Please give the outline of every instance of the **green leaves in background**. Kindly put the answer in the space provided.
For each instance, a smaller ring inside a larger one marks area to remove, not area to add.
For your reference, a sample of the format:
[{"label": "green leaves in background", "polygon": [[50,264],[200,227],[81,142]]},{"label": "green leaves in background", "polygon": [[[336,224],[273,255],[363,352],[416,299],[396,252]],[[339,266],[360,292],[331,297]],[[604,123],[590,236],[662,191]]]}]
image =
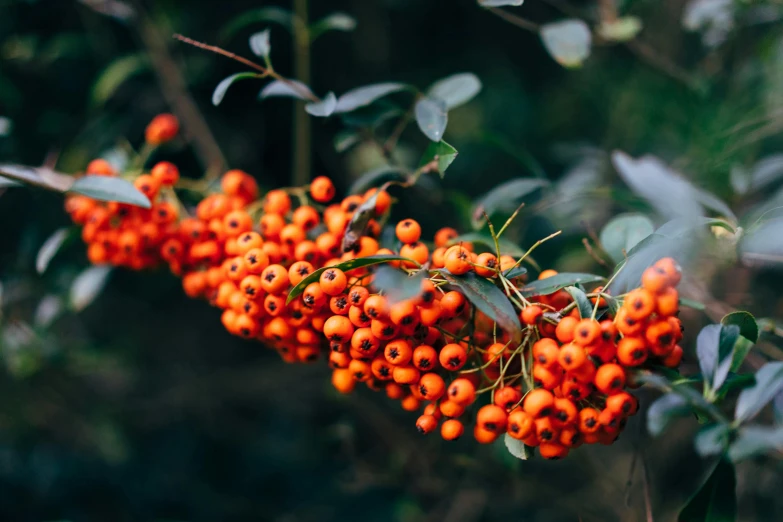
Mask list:
[{"label": "green leaves in background", "polygon": [[253,53],[257,56],[264,58],[267,61],[271,52],[270,33],[270,28],[252,35],[249,40],[249,45]]},{"label": "green leaves in background", "polygon": [[312,24],[310,28],[310,38],[311,42],[315,40],[322,35],[329,31],[337,31],[348,32],[352,31],[356,28],[357,24],[356,20],[348,14],[341,12],[335,12]]},{"label": "green leaves in background", "polygon": [[717,391],[721,386],[728,375],[732,362],[734,346],[740,334],[740,328],[736,325],[731,324],[727,325],[708,325],[701,330],[697,338],[696,350],[701,371],[706,388],[709,393]]},{"label": "green leaves in background", "polygon": [[246,27],[257,23],[268,22],[276,23],[290,31],[293,31],[293,22],[294,16],[290,11],[277,7],[265,7],[248,11],[233,19],[221,32],[221,39],[228,39]]},{"label": "green leaves in background", "polygon": [[225,78],[218,84],[213,92],[212,99],[213,105],[218,106],[222,101],[227,91],[232,84],[240,80],[258,78],[259,74],[245,72],[243,73],[236,73]]},{"label": "green leaves in background", "polygon": [[707,480],[682,509],[677,518],[677,522],[735,522],[737,515],[736,476],[733,464],[726,459],[720,459]]},{"label": "green leaves in background", "polygon": [[721,319],[721,324],[726,325],[736,325],[739,329],[740,336],[735,343],[730,371],[735,372],[739,369],[746,356],[758,340],[759,334],[759,328],[753,315],[744,311],[738,311],[726,315]]},{"label": "green leaves in background", "polygon": [[635,38],[642,28],[642,23],[639,18],[632,16],[628,16],[609,21],[602,21],[597,30],[597,34],[602,38],[608,41],[621,42],[625,42]]},{"label": "green leaves in background", "polygon": [[321,101],[308,103],[304,106],[306,111],[313,116],[320,117],[329,117],[334,113],[337,106],[337,98],[333,92],[328,92],[326,96]]},{"label": "green leaves in background", "polygon": [[435,161],[437,165],[437,171],[442,179],[447,169],[451,165],[458,155],[458,151],[454,147],[442,140],[442,141],[430,143],[421,158],[419,166],[421,167]]},{"label": "green leaves in background", "polygon": [[771,219],[765,220],[750,228],[740,241],[738,249],[741,260],[746,264],[754,266],[780,266],[783,262],[783,217],[776,217]]},{"label": "green leaves in background", "polygon": [[584,291],[574,286],[568,286],[563,289],[570,294],[576,303],[581,318],[590,318],[592,314],[593,305],[587,297]]},{"label": "green leaves in background", "polygon": [[738,462],[747,458],[758,455],[768,453],[771,451],[783,452],[783,427],[779,426],[772,427],[758,426],[746,426],[738,429],[735,437],[728,450],[728,457],[734,462]]},{"label": "green leaves in background", "polygon": [[521,288],[521,292],[525,297],[551,294],[561,289],[578,284],[584,284],[597,282],[605,280],[602,276],[592,274],[580,273],[560,273],[544,279],[532,281]]},{"label": "green leaves in background", "polygon": [[111,267],[107,265],[92,266],[82,271],[73,282],[70,289],[69,300],[70,305],[73,310],[78,312],[84,309],[91,304],[100,293],[105,285],[111,272]]},{"label": "green leaves in background", "polygon": [[151,208],[151,203],[147,197],[142,193],[130,182],[121,178],[93,175],[86,175],[77,179],[67,191],[84,195],[96,199],[104,201],[112,201],[129,204],[145,208]]},{"label": "green leaves in background", "polygon": [[388,265],[381,265],[376,271],[373,278],[373,286],[380,291],[383,291],[390,305],[412,298],[420,294],[422,281],[426,275],[426,271],[420,271],[411,276],[404,271]]},{"label": "green leaves in background", "polygon": [[360,87],[350,90],[339,97],[334,112],[341,113],[350,112],[362,107],[369,105],[379,99],[396,92],[410,89],[410,86],[402,83],[389,82]]},{"label": "green leaves in background", "polygon": [[446,128],[448,120],[447,108],[445,102],[441,100],[430,98],[421,98],[415,103],[414,113],[415,119],[422,133],[434,142],[439,142],[442,138]]},{"label": "green leaves in background", "polygon": [[137,53],[115,59],[99,74],[92,88],[91,99],[93,104],[98,106],[102,105],[112,97],[122,84],[131,78],[150,69],[149,58],[144,54]]},{"label": "green leaves in background", "polygon": [[491,7],[514,6],[519,6],[523,4],[525,0],[478,0],[479,5],[483,7]]},{"label": "green leaves in background", "polygon": [[445,270],[440,270],[441,275],[451,284],[459,288],[468,300],[484,313],[492,319],[505,331],[511,336],[513,342],[518,344],[521,340],[521,324],[513,306],[504,293],[496,286],[485,278],[479,277],[472,273],[468,273],[463,276],[456,276]]},{"label": "green leaves in background", "polygon": [[427,92],[427,97],[434,99],[442,100],[445,104],[446,110],[451,110],[468,102],[474,98],[482,90],[482,84],[478,77],[472,73],[460,73],[441,79],[430,86]]},{"label": "green leaves in background", "polygon": [[45,272],[50,262],[68,238],[71,228],[65,227],[57,230],[46,240],[39,250],[36,259],[36,269],[39,274],[41,274]]},{"label": "green leaves in background", "polygon": [[263,100],[270,97],[289,97],[304,100],[308,100],[315,97],[308,86],[303,83],[296,80],[289,80],[285,82],[276,80],[266,85],[259,93],[259,98]]},{"label": "green leaves in background", "polygon": [[683,396],[673,393],[667,393],[651,403],[647,411],[647,428],[649,433],[653,436],[659,436],[673,419],[687,417],[691,412],[691,408],[689,403]]},{"label": "green leaves in background", "polygon": [[758,370],[755,376],[756,382],[754,386],[742,390],[738,398],[735,410],[735,421],[740,423],[749,420],[757,415],[783,388],[783,362],[777,361],[768,363]]},{"label": "green leaves in background", "polygon": [[627,254],[635,246],[648,236],[654,232],[654,224],[648,217],[642,214],[634,213],[628,213],[616,216],[607,223],[602,230],[599,238],[603,248],[616,263],[622,262]]},{"label": "green leaves in background", "polygon": [[575,68],[580,67],[590,54],[592,41],[592,36],[589,28],[585,22],[575,19],[571,19],[543,25],[540,29],[540,36],[545,48],[558,63],[567,68]]}]

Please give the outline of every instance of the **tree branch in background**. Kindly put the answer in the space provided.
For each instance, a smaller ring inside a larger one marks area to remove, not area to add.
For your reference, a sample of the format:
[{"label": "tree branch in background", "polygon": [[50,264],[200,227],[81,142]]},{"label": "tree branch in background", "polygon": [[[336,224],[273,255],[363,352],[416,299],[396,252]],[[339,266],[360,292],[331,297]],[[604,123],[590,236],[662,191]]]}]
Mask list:
[{"label": "tree branch in background", "polygon": [[[296,100],[294,104],[294,140],[292,164],[292,185],[301,186],[307,184],[311,177],[311,119],[304,109],[304,102]],[[294,43],[295,77],[306,85],[310,84],[310,73],[311,69],[310,60],[310,38],[308,26],[308,9],[307,0],[294,0]]]}]

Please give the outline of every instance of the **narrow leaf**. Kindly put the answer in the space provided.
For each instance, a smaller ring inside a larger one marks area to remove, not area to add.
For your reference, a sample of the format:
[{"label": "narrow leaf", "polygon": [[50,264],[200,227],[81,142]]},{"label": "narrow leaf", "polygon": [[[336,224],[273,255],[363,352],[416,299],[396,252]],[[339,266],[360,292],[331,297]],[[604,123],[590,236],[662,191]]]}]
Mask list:
[{"label": "narrow leaf", "polygon": [[463,276],[455,276],[446,271],[441,269],[440,274],[451,284],[459,288],[468,300],[493,320],[505,331],[510,334],[513,343],[521,342],[521,324],[513,306],[506,296],[497,286],[485,279],[470,273]]},{"label": "narrow leaf", "polygon": [[121,85],[131,78],[149,69],[149,61],[147,56],[139,53],[126,56],[116,59],[109,64],[99,75],[92,88],[91,97],[92,104],[101,105],[111,98]]},{"label": "narrow leaf", "polygon": [[314,95],[308,86],[303,83],[296,80],[289,80],[285,82],[276,80],[266,85],[259,93],[259,98],[263,100],[270,97],[290,97],[302,100],[314,99]]},{"label": "narrow leaf", "polygon": [[246,27],[253,24],[264,22],[274,22],[291,31],[293,30],[293,16],[290,11],[277,7],[263,7],[265,8],[256,9],[246,12],[234,19],[221,31],[221,38],[225,40],[229,38]]},{"label": "narrow leaf", "polygon": [[365,201],[355,210],[343,236],[342,247],[342,252],[348,252],[354,250],[359,244],[360,240],[365,234],[368,225],[370,221],[376,214],[376,208],[378,191]]},{"label": "narrow leaf", "polygon": [[680,512],[677,519],[678,522],[735,522],[737,515],[736,478],[734,467],[731,462],[724,458],[720,460],[708,479],[687,503]]},{"label": "narrow leaf", "polygon": [[437,142],[441,140],[446,129],[448,118],[447,109],[444,101],[428,98],[423,98],[417,101],[414,110],[415,119],[421,131],[431,140]]},{"label": "narrow leaf", "polygon": [[702,428],[697,434],[694,439],[694,445],[697,453],[703,457],[720,454],[724,452],[728,445],[729,439],[729,426],[725,424],[714,424]]},{"label": "narrow leaf", "polygon": [[617,42],[625,42],[635,38],[642,28],[642,24],[639,18],[632,16],[627,16],[615,20],[602,22],[598,28],[598,34],[605,40]]},{"label": "narrow leaf", "polygon": [[39,187],[60,192],[67,191],[74,182],[74,178],[65,174],[59,173],[44,167],[31,167],[23,165],[11,164],[0,164],[0,173],[4,178]]},{"label": "narrow leaf", "polygon": [[587,297],[585,292],[574,286],[568,286],[563,289],[570,294],[576,303],[581,318],[590,318],[592,314],[593,305]]},{"label": "narrow leaf", "polygon": [[568,286],[598,282],[604,280],[604,277],[592,274],[580,273],[560,273],[544,279],[532,281],[520,289],[524,297],[549,295]]},{"label": "narrow leaf", "polygon": [[748,426],[740,429],[736,437],[729,448],[728,456],[734,463],[756,455],[768,453],[772,451],[783,452],[783,427]]},{"label": "narrow leaf", "polygon": [[322,273],[329,268],[337,268],[345,272],[355,269],[395,261],[405,261],[414,263],[414,261],[404,257],[393,255],[376,255],[366,257],[353,259],[330,266],[320,268],[315,271],[290,290],[286,303],[289,303],[303,293],[306,287],[311,283],[319,280]]},{"label": "narrow leaf", "polygon": [[344,130],[337,133],[334,138],[333,143],[335,150],[339,153],[345,152],[350,149],[355,145],[361,142],[362,138],[359,134],[350,130]]},{"label": "narrow leaf", "polygon": [[653,436],[659,436],[673,419],[686,417],[691,411],[690,406],[684,397],[675,393],[667,393],[651,403],[647,411],[647,428],[649,433]]},{"label": "narrow leaf", "polygon": [[254,73],[237,73],[223,79],[216,87],[214,91],[213,90],[212,101],[213,105],[218,106],[222,101],[227,91],[232,84],[238,80],[249,79],[259,77]]},{"label": "narrow leaf", "polygon": [[411,88],[407,84],[397,83],[382,83],[380,84],[370,85],[353,89],[345,93],[338,98],[335,112],[340,113],[349,112],[368,105],[379,99],[393,93]]},{"label": "narrow leaf", "polygon": [[335,94],[329,91],[322,101],[318,102],[311,102],[305,105],[305,110],[310,114],[317,117],[327,117],[334,113],[337,104],[337,100]]},{"label": "narrow leaf", "polygon": [[516,439],[512,437],[507,433],[504,436],[504,442],[507,449],[510,454],[520,460],[528,460],[532,455],[532,449],[524,444],[521,440]]},{"label": "narrow leaf", "polygon": [[337,12],[329,15],[313,24],[310,30],[311,41],[313,41],[323,34],[331,30],[347,32],[353,31],[356,27],[357,24],[355,19],[346,13]]},{"label": "narrow leaf", "polygon": [[752,387],[744,389],[740,394],[737,401],[735,412],[735,419],[739,422],[743,422],[752,418],[760,412],[783,388],[783,362],[777,361],[765,364],[762,368],[758,370],[755,376],[756,380],[756,384]]},{"label": "narrow leaf", "polygon": [[719,325],[708,325],[702,329],[697,338],[697,354],[701,371],[704,381],[710,389],[717,390],[724,381],[730,369],[734,345],[739,335],[739,327],[732,325],[725,326]]},{"label": "narrow leaf", "polygon": [[442,79],[431,85],[426,95],[430,98],[441,100],[445,103],[446,110],[451,110],[468,102],[478,94],[481,90],[482,86],[481,82],[475,74],[471,73],[460,73]]},{"label": "narrow leaf", "polygon": [[70,228],[61,228],[54,232],[44,243],[39,250],[36,259],[36,269],[39,274],[44,273],[52,259],[56,254],[67,239],[70,231]]},{"label": "narrow leaf", "polygon": [[99,265],[90,267],[81,272],[73,282],[71,286],[69,300],[71,308],[77,312],[82,310],[92,303],[104,287],[111,272],[111,267],[106,265]]},{"label": "narrow leaf", "polygon": [[543,25],[540,30],[540,36],[545,47],[551,56],[559,63],[565,67],[570,68],[580,67],[590,54],[592,39],[590,30],[585,22],[575,19],[570,19],[559,22]]},{"label": "narrow leaf", "polygon": [[427,148],[420,161],[420,167],[433,162],[437,165],[437,171],[442,179],[445,175],[446,171],[456,158],[458,153],[454,147],[442,140],[442,141],[430,143]]},{"label": "narrow leaf", "polygon": [[136,188],[133,184],[126,180],[120,178],[92,175],[86,175],[76,180],[68,191],[88,196],[94,199],[106,201],[114,201],[133,205],[145,208],[150,208],[151,204],[148,198]]}]

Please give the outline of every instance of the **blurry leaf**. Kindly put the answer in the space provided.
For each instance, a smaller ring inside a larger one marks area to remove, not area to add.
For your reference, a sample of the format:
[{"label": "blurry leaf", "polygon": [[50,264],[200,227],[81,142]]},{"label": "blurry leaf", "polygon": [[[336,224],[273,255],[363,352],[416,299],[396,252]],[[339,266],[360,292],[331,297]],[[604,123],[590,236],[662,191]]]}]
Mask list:
[{"label": "blurry leaf", "polygon": [[758,341],[759,332],[759,328],[753,315],[745,311],[737,311],[725,315],[721,320],[721,324],[726,325],[737,325],[739,328],[739,334],[754,343]]},{"label": "blurry leaf", "polygon": [[625,259],[624,253],[628,252],[637,244],[654,232],[654,226],[651,220],[647,217],[641,214],[620,214],[612,219],[605,225],[600,234],[600,241],[603,248],[612,258],[615,262],[619,263]]},{"label": "blurry leaf", "polygon": [[431,140],[437,142],[441,140],[447,125],[448,118],[446,105],[444,101],[428,98],[422,98],[416,102],[414,112],[416,121],[421,131]]},{"label": "blurry leaf", "polygon": [[390,305],[413,298],[420,294],[422,281],[427,272],[423,270],[415,272],[412,276],[404,271],[387,265],[378,268],[373,277],[373,286],[379,290],[384,292]]},{"label": "blurry leaf", "polygon": [[123,22],[127,22],[135,18],[136,14],[134,8],[126,2],[121,0],[78,0],[83,4],[87,6],[96,12],[114,18],[119,21]]},{"label": "blurry leaf", "polygon": [[612,162],[623,179],[632,190],[646,200],[662,215],[668,218],[681,217],[694,220],[702,215],[702,210],[695,195],[695,188],[686,180],[672,171],[657,158],[650,156],[645,156],[639,159],[634,159],[620,151],[613,151],[612,156]]},{"label": "blurry leaf", "polygon": [[666,393],[673,393],[681,397],[694,409],[701,412],[708,413],[710,417],[717,418],[721,417],[720,411],[712,404],[705,399],[702,394],[696,391],[688,385],[675,385],[669,379],[659,374],[660,370],[656,369],[657,373],[642,372],[635,375],[635,380],[640,383],[649,385]]},{"label": "blurry leaf", "polygon": [[743,195],[747,193],[750,189],[751,183],[751,175],[749,171],[743,167],[738,165],[733,165],[730,171],[729,181],[732,188],[736,194]]},{"label": "blurry leaf", "polygon": [[709,47],[717,46],[724,41],[734,25],[733,0],[690,0],[683,11],[682,25],[690,31],[702,30],[702,42]]},{"label": "blurry leaf", "polygon": [[481,82],[475,74],[471,73],[460,73],[442,79],[436,82],[429,87],[427,94],[429,98],[441,100],[445,102],[446,110],[450,110],[460,106],[468,102],[478,94],[481,90],[482,86]]},{"label": "blurry leaf", "polygon": [[510,335],[513,343],[518,344],[521,340],[521,324],[513,306],[505,294],[496,286],[484,278],[479,277],[472,273],[468,273],[463,276],[455,276],[445,270],[440,270],[441,275],[451,284],[459,288],[467,299],[481,311],[496,322],[498,326]]},{"label": "blurry leaf", "polygon": [[106,265],[100,265],[96,266],[92,266],[82,271],[73,282],[71,286],[69,299],[71,308],[77,312],[82,310],[92,303],[104,287],[111,272],[111,267]]},{"label": "blurry leaf", "polygon": [[41,274],[45,271],[53,257],[54,257],[68,237],[70,229],[64,227],[54,232],[44,243],[39,250],[36,259],[36,269],[39,274]]},{"label": "blurry leaf", "polygon": [[349,194],[356,194],[361,193],[374,186],[379,185],[381,181],[396,180],[403,180],[407,178],[406,169],[399,167],[388,165],[384,165],[363,174],[350,186]]},{"label": "blurry leaf", "polygon": [[707,480],[682,509],[678,515],[677,522],[734,522],[737,516],[736,477],[734,467],[731,462],[723,457],[718,463]]},{"label": "blurry leaf", "polygon": [[70,188],[69,192],[81,194],[96,199],[104,201],[114,201],[133,205],[145,208],[150,208],[151,204],[148,198],[142,193],[129,181],[119,178],[95,175],[86,175],[77,179]]},{"label": "blurry leaf", "polygon": [[270,34],[270,28],[252,35],[249,40],[249,45],[252,51],[255,55],[263,58],[266,60],[269,56],[271,51]]},{"label": "blurry leaf", "polygon": [[101,105],[109,99],[125,81],[136,75],[149,69],[149,61],[147,56],[139,53],[119,58],[111,62],[99,75],[93,86],[91,96],[92,102],[96,105]]},{"label": "blurry leaf", "polygon": [[328,117],[335,112],[337,101],[335,94],[332,92],[328,92],[321,102],[310,102],[305,105],[305,110],[310,114],[317,117]]},{"label": "blurry leaf", "polygon": [[575,19],[571,19],[543,25],[540,30],[540,36],[545,47],[551,56],[559,63],[565,67],[572,68],[581,66],[590,54],[591,44],[591,31],[585,22]]},{"label": "blurry leaf", "polygon": [[568,286],[563,289],[570,294],[576,303],[581,317],[582,319],[589,318],[592,316],[593,305],[587,297],[585,292],[573,286]]},{"label": "blurry leaf", "polygon": [[479,5],[483,7],[490,7],[513,6],[519,6],[523,4],[525,0],[478,0]]},{"label": "blurry leaf", "polygon": [[342,252],[348,252],[354,250],[359,244],[360,240],[365,234],[369,222],[376,214],[376,209],[378,192],[376,191],[373,195],[364,201],[354,212],[350,221],[347,225],[343,236],[342,247]]},{"label": "blurry leaf", "polygon": [[527,446],[520,440],[513,438],[507,432],[504,436],[504,442],[507,449],[510,454],[520,460],[527,460],[533,455],[532,449]]},{"label": "blurry leaf", "polygon": [[0,137],[8,136],[11,132],[13,126],[12,122],[9,118],[0,116]]},{"label": "blurry leaf", "polygon": [[341,130],[335,136],[333,142],[335,149],[339,154],[347,151],[355,145],[361,142],[362,138],[358,133],[350,130]]},{"label": "blurry leaf", "polygon": [[419,166],[423,166],[433,161],[437,161],[437,171],[442,179],[445,175],[445,172],[457,157],[458,151],[451,145],[441,140],[442,141],[430,143],[424,153],[420,161]]},{"label": "blurry leaf", "polygon": [[738,462],[752,456],[768,453],[772,451],[783,452],[783,427],[774,427],[748,426],[739,429],[737,436],[731,444],[728,453],[729,458],[734,462]]},{"label": "blurry leaf", "polygon": [[651,403],[647,411],[647,428],[649,433],[653,436],[659,436],[673,419],[686,417],[690,414],[691,408],[685,398],[680,395],[673,393],[667,393]]},{"label": "blurry leaf", "polygon": [[74,182],[74,178],[70,176],[56,172],[50,169],[43,167],[32,167],[14,164],[0,164],[0,175],[5,178],[40,187],[61,192],[67,191]]},{"label": "blurry leaf", "polygon": [[360,87],[351,90],[345,93],[338,98],[336,107],[334,112],[341,113],[350,112],[358,108],[366,106],[383,97],[393,93],[411,88],[406,84],[390,82]]},{"label": "blurry leaf", "polygon": [[21,183],[18,182],[4,177],[0,177],[0,189],[11,187],[21,186]]},{"label": "blurry leaf", "polygon": [[48,328],[53,322],[64,310],[64,304],[61,298],[56,295],[49,294],[43,297],[36,308],[34,315],[34,325],[39,328]]},{"label": "blurry leaf", "polygon": [[[488,247],[490,252],[495,253],[495,244],[493,238],[487,235],[476,232],[461,235],[451,240],[446,246],[450,246],[464,242],[476,243],[484,245]],[[525,251],[515,244],[503,238],[499,238],[498,242],[500,247],[501,255],[510,255],[516,257],[524,256]],[[522,268],[522,272],[515,275],[520,275],[526,273],[526,269]]]},{"label": "blurry leaf", "polygon": [[694,439],[694,444],[696,451],[700,456],[704,457],[723,453],[728,445],[729,439],[729,426],[725,424],[714,424],[702,428],[696,435]]},{"label": "blurry leaf", "polygon": [[346,125],[361,128],[374,128],[391,119],[404,115],[406,111],[385,99],[380,99],[372,104],[347,113],[341,113],[341,118]]},{"label": "blurry leaf", "polygon": [[738,248],[742,261],[746,264],[754,266],[780,265],[783,261],[783,216],[764,221],[747,232],[741,239]]},{"label": "blurry leaf", "polygon": [[234,19],[225,27],[221,33],[221,38],[226,40],[247,26],[257,23],[266,22],[274,22],[284,27],[290,31],[293,27],[293,16],[290,11],[277,7],[266,7],[246,12]]},{"label": "blurry leaf", "polygon": [[753,387],[744,389],[740,394],[737,401],[735,412],[735,418],[737,422],[744,422],[752,418],[760,412],[783,388],[783,362],[777,361],[767,363],[758,370],[755,375],[756,383]]},{"label": "blurry leaf", "polygon": [[699,217],[694,219],[680,218],[673,219],[665,223],[656,229],[654,233],[670,237],[675,237],[696,230],[701,231],[713,227],[720,227],[732,233],[736,232],[732,225],[721,219],[705,217]]},{"label": "blurry leaf", "polygon": [[705,384],[712,390],[718,390],[725,380],[731,367],[734,346],[739,334],[739,326],[733,325],[709,325],[703,328],[698,335],[696,349],[700,368]]},{"label": "blurry leaf", "polygon": [[310,27],[310,35],[311,41],[313,41],[323,34],[331,30],[349,32],[354,30],[357,24],[355,19],[346,13],[337,12],[331,14],[316,22]]},{"label": "blurry leaf", "polygon": [[615,20],[602,22],[598,28],[598,33],[603,39],[618,42],[625,42],[635,38],[642,28],[642,24],[639,18],[632,16],[626,16]]},{"label": "blurry leaf", "polygon": [[218,106],[222,101],[229,87],[235,82],[239,80],[258,78],[257,73],[237,73],[223,79],[216,87],[212,96],[212,101],[213,105]]},{"label": "blurry leaf", "polygon": [[720,215],[731,219],[732,221],[736,222],[736,216],[726,203],[713,194],[701,189],[695,188],[695,197],[698,202],[708,209],[718,212]]},{"label": "blurry leaf", "polygon": [[315,97],[309,87],[303,83],[296,80],[289,80],[286,82],[275,80],[266,85],[259,93],[259,99],[265,99],[269,97],[291,97],[303,100],[307,100]]},{"label": "blurry leaf", "polygon": [[524,297],[535,296],[542,296],[551,294],[568,286],[603,281],[603,277],[598,275],[582,273],[560,273],[544,279],[532,281],[520,289]]},{"label": "blurry leaf", "polygon": [[705,310],[705,305],[697,301],[691,299],[683,298],[679,298],[679,304],[686,307],[701,311]]},{"label": "blurry leaf", "polygon": [[749,175],[748,191],[756,191],[766,187],[783,179],[783,154],[774,154],[765,157],[758,161],[753,167]]},{"label": "blurry leaf", "polygon": [[542,188],[550,186],[549,180],[534,178],[519,178],[500,184],[491,190],[475,202],[472,218],[474,228],[478,228],[483,222],[484,213],[491,217],[496,212],[502,210],[512,211],[517,208],[521,201],[527,196]]},{"label": "blurry leaf", "polygon": [[289,303],[304,292],[305,288],[311,283],[319,280],[322,273],[329,268],[337,268],[345,272],[355,269],[395,261],[405,261],[413,263],[411,259],[395,255],[374,255],[350,260],[326,267],[323,267],[316,270],[291,289],[288,295],[286,303]]}]

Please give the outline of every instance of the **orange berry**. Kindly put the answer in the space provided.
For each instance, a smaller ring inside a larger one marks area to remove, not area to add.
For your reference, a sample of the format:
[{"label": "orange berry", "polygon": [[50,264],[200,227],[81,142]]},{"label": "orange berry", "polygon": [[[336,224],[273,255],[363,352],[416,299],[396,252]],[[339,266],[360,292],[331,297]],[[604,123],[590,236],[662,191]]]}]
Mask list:
[{"label": "orange berry", "polygon": [[457,440],[464,432],[464,427],[462,423],[458,420],[454,419],[446,419],[441,426],[441,435],[444,440],[451,441]]},{"label": "orange berry", "polygon": [[334,198],[336,191],[333,183],[327,176],[319,176],[312,181],[309,188],[311,196],[314,200],[320,203],[327,203]]},{"label": "orange berry", "polygon": [[398,223],[395,229],[396,235],[399,241],[406,244],[409,244],[418,242],[421,236],[421,227],[414,219],[405,219]]},{"label": "orange berry", "polygon": [[543,311],[542,308],[536,305],[530,305],[532,306],[527,306],[522,310],[520,314],[520,318],[522,322],[528,325],[534,325],[539,323],[543,315]]},{"label": "orange berry", "polygon": [[407,365],[405,366],[394,366],[393,373],[393,380],[399,384],[415,384],[420,378],[420,371],[411,365]]},{"label": "orange berry", "polygon": [[342,270],[335,268],[329,268],[323,272],[320,277],[320,286],[327,295],[332,296],[341,295],[347,286],[347,278]]},{"label": "orange berry", "polygon": [[166,161],[157,163],[152,169],[151,172],[152,177],[156,179],[161,186],[172,186],[176,184],[179,179],[180,175],[178,168],[173,163]]},{"label": "orange berry", "polygon": [[385,297],[378,295],[371,295],[365,301],[363,307],[365,313],[371,318],[377,320],[383,320],[389,317],[389,308],[388,303]]},{"label": "orange berry", "polygon": [[475,399],[475,385],[468,378],[461,377],[454,380],[449,386],[447,390],[447,396],[449,401],[465,406],[472,404]]},{"label": "orange berry", "polygon": [[474,426],[474,436],[477,441],[481,444],[490,444],[494,442],[498,437],[498,433],[482,428],[479,424]]},{"label": "orange berry", "polygon": [[337,369],[332,372],[332,383],[336,390],[345,394],[351,393],[355,387],[355,381],[351,372],[350,369]]},{"label": "orange berry", "polygon": [[541,272],[538,277],[539,280],[547,279],[548,278],[557,275],[558,273],[557,271],[552,269],[548,269]]},{"label": "orange berry", "polygon": [[[317,311],[325,305],[327,301],[327,297],[321,288],[320,284],[318,282],[314,282],[307,285],[307,286],[302,294],[302,301],[307,308]],[[346,319],[349,323],[351,321]]]},{"label": "orange berry", "polygon": [[569,449],[561,444],[554,442],[542,442],[539,446],[539,452],[543,458],[550,460],[557,460],[565,457],[569,454]]},{"label": "orange berry", "polygon": [[643,288],[638,288],[628,293],[623,302],[623,308],[629,317],[638,321],[648,318],[655,310],[656,301],[653,294]]},{"label": "orange berry", "polygon": [[534,421],[532,416],[522,409],[518,408],[509,413],[507,427],[507,431],[510,436],[516,439],[521,440],[527,437],[533,432],[534,426]]},{"label": "orange berry", "polygon": [[634,337],[627,336],[620,340],[617,346],[617,359],[619,363],[625,366],[638,366],[645,362],[648,356],[648,348],[644,340]]},{"label": "orange berry", "polygon": [[446,390],[446,386],[442,377],[435,373],[427,373],[422,375],[419,381],[418,388],[420,394],[425,400],[432,401],[436,401],[441,398]]},{"label": "orange berry", "polygon": [[323,334],[330,342],[345,343],[352,339],[354,332],[354,327],[346,317],[342,316],[332,316],[324,322]]},{"label": "orange berry", "polygon": [[656,310],[658,315],[666,317],[676,315],[679,310],[679,295],[676,289],[668,287],[656,296]]},{"label": "orange berry", "polygon": [[606,364],[600,366],[595,374],[594,383],[597,389],[602,393],[607,395],[611,395],[621,392],[625,386],[626,380],[625,370],[619,365],[610,363]]},{"label": "orange berry", "polygon": [[467,353],[465,348],[458,344],[451,343],[444,346],[441,350],[439,356],[439,361],[442,367],[450,371],[455,371],[461,369],[467,361]]},{"label": "orange berry", "polygon": [[560,348],[554,340],[546,338],[544,338],[537,341],[533,344],[533,350],[532,352],[535,363],[546,367],[552,367],[557,361]]},{"label": "orange berry", "polygon": [[450,291],[443,295],[440,301],[441,308],[443,313],[446,317],[455,317],[461,314],[466,308],[467,302],[463,294],[457,291]]},{"label": "orange berry", "polygon": [[396,339],[396,340],[388,342],[384,350],[384,356],[389,363],[399,366],[407,365],[411,361],[413,353],[413,349],[408,341],[403,339]]},{"label": "orange berry", "polygon": [[567,371],[574,370],[584,364],[587,359],[587,356],[584,348],[573,343],[568,343],[561,347],[558,356],[558,361],[561,367]]},{"label": "orange berry", "polygon": [[473,269],[470,253],[464,246],[458,245],[447,250],[444,260],[446,269],[451,273],[455,275],[460,275],[465,274]]},{"label": "orange berry", "polygon": [[584,408],[579,411],[578,420],[578,428],[581,433],[596,433],[600,428],[600,424],[598,419],[599,415],[598,411],[592,408]]},{"label": "orange berry", "polygon": [[574,339],[576,327],[579,322],[575,317],[567,316],[561,319],[557,326],[555,331],[557,339],[563,344],[572,342]]},{"label": "orange berry", "polygon": [[504,386],[495,390],[493,400],[494,404],[503,408],[504,410],[509,411],[517,406],[523,396],[519,388],[511,386]]},{"label": "orange berry", "polygon": [[505,410],[497,405],[490,404],[482,407],[478,410],[476,419],[477,425],[486,430],[498,434],[502,433],[506,431],[508,416]]},{"label": "orange berry", "polygon": [[287,290],[289,286],[289,278],[288,271],[282,266],[278,264],[273,264],[263,270],[260,277],[262,287],[267,293],[274,294],[279,294]]},{"label": "orange berry", "polygon": [[680,283],[682,273],[680,265],[672,258],[669,257],[661,259],[654,264],[654,267],[662,270],[666,275],[670,286],[676,286]]},{"label": "orange berry", "polygon": [[170,141],[176,136],[179,131],[179,121],[173,114],[160,114],[155,116],[145,129],[145,138],[146,142],[152,145],[158,145]]},{"label": "orange berry", "polygon": [[601,333],[601,328],[598,322],[592,319],[587,318],[579,321],[576,326],[574,332],[574,343],[583,347],[593,344],[599,337]]},{"label": "orange berry", "polygon": [[465,405],[459,404],[450,400],[440,401],[439,408],[443,416],[453,418],[461,416],[465,410]]},{"label": "orange berry", "polygon": [[552,413],[554,405],[554,398],[551,392],[547,390],[538,388],[540,389],[534,389],[527,393],[523,402],[523,409],[534,418],[547,417]]},{"label": "orange berry", "polygon": [[570,400],[566,398],[554,398],[554,410],[552,414],[552,418],[556,426],[561,427],[573,424],[577,421],[578,413],[576,405]]},{"label": "orange berry", "polygon": [[422,434],[426,434],[430,433],[436,429],[438,425],[437,419],[432,415],[425,415],[420,416],[417,420],[416,425],[418,432]]}]

